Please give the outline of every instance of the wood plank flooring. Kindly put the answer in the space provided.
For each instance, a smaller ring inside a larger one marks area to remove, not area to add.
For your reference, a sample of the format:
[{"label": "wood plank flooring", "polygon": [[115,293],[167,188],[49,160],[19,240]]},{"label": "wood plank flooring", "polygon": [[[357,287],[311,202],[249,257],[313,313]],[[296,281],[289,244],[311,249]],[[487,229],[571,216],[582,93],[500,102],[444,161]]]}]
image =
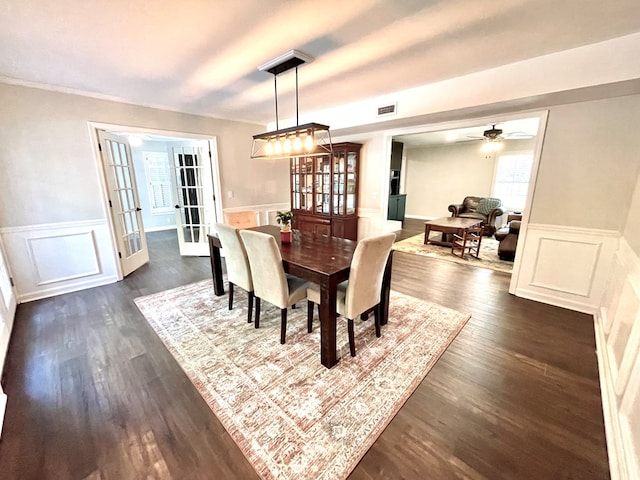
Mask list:
[{"label": "wood plank flooring", "polygon": [[[40,480],[91,479],[255,479],[257,475],[134,305],[133,298],[210,277],[209,258],[179,258],[175,231],[148,233],[152,261],[119,283],[19,305],[3,381],[8,403],[0,447],[0,479]],[[470,321],[351,474],[350,479],[582,479],[609,479],[592,317],[508,295],[509,274],[397,252],[394,257],[392,289],[473,314]],[[414,220],[399,238],[419,233],[422,223]]]}]

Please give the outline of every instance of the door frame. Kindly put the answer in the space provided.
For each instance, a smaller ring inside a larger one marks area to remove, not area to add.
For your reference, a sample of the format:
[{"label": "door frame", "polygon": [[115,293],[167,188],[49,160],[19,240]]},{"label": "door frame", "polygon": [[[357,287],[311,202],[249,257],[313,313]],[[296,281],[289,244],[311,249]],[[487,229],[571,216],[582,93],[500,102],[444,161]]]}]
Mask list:
[{"label": "door frame", "polygon": [[196,134],[192,133],[131,126],[125,125],[90,121],[88,124],[89,134],[93,151],[94,164],[99,180],[99,185],[103,208],[103,216],[106,220],[110,233],[111,251],[116,268],[118,282],[124,278],[123,272],[118,253],[115,228],[109,209],[108,189],[105,172],[102,163],[101,153],[99,149],[99,139],[98,130],[115,131],[133,133],[146,134],[179,138],[185,140],[209,140],[212,158],[211,159],[214,191],[217,196],[215,206],[216,218],[223,218],[222,214],[219,159],[217,148],[217,137],[213,135]]},{"label": "door frame", "polygon": [[[383,132],[385,148],[383,166],[386,165],[386,171],[390,170],[392,141],[395,136],[405,134],[422,133],[495,123],[495,119],[499,117],[503,121],[537,117],[539,122],[534,151],[534,155],[528,193],[520,230],[518,243],[508,292],[515,295],[521,268],[522,254],[527,237],[527,233],[532,204],[534,199],[539,166],[549,113],[548,108],[543,110],[521,111],[506,113],[498,113],[490,116],[470,117],[460,120],[454,120],[438,123],[428,124],[387,130]],[[389,185],[388,179],[386,176],[381,186],[381,196],[380,201],[386,220],[386,215],[388,207]]]}]

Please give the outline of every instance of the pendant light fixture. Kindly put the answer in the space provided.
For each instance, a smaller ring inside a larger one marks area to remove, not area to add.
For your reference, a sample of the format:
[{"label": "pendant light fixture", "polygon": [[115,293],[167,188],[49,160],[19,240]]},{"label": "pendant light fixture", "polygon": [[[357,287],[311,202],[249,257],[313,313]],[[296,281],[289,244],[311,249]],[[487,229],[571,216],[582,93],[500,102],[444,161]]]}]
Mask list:
[{"label": "pendant light fixture", "polygon": [[[274,77],[276,130],[260,134],[254,135],[251,158],[263,159],[276,158],[288,158],[296,156],[314,156],[326,154],[332,154],[332,147],[329,126],[316,123],[310,123],[299,125],[298,108],[298,67],[313,60],[310,56],[296,50],[292,50],[258,67],[258,70],[270,72]],[[283,129],[279,129],[278,110],[277,76],[294,68],[295,70],[296,126]]]}]

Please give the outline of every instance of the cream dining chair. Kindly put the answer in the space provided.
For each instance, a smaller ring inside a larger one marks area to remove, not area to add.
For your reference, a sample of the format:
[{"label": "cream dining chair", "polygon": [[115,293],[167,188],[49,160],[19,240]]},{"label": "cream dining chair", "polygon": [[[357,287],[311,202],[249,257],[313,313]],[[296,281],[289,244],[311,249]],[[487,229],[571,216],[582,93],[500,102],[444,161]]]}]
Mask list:
[{"label": "cream dining chair", "polygon": [[[348,332],[350,351],[351,356],[355,356],[354,325],[353,320],[359,315],[373,308],[376,336],[381,337],[379,307],[383,277],[388,257],[392,246],[395,240],[395,233],[390,233],[360,240],[357,245],[353,256],[348,280],[338,285],[336,304],[337,313],[345,317],[348,322]],[[312,283],[307,290],[308,308],[308,323],[312,322],[314,304],[320,305],[320,288]]]},{"label": "cream dining chair", "polygon": [[217,223],[215,226],[224,254],[227,273],[227,278],[229,285],[229,310],[233,309],[234,290],[234,286],[239,286],[248,292],[248,314],[247,321],[251,324],[254,299],[254,290],[250,266],[246,251],[237,228],[225,224]]},{"label": "cream dining chair", "polygon": [[[287,308],[304,299],[309,285],[307,281],[295,276],[285,273],[279,248],[275,238],[271,235],[260,232],[248,230],[241,230],[240,235],[244,243],[250,264],[256,300],[255,328],[259,328],[260,311],[261,299],[281,308],[281,334],[280,343],[284,345],[286,337]],[[308,323],[308,331],[311,331],[311,325]]]}]

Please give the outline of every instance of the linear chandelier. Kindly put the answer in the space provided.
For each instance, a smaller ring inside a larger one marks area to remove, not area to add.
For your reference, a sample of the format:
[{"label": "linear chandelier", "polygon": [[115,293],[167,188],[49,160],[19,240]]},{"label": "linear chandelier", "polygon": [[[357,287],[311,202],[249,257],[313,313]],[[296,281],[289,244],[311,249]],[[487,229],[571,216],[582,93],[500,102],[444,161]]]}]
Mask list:
[{"label": "linear chandelier", "polygon": [[[254,135],[251,158],[264,159],[287,158],[300,155],[309,156],[323,155],[327,153],[332,154],[332,147],[329,126],[316,123],[310,123],[299,125],[298,104],[298,67],[313,60],[312,57],[296,50],[291,50],[259,67],[259,71],[266,71],[274,75],[276,130],[260,134]],[[277,75],[295,68],[296,126],[279,130],[278,109]]]}]

